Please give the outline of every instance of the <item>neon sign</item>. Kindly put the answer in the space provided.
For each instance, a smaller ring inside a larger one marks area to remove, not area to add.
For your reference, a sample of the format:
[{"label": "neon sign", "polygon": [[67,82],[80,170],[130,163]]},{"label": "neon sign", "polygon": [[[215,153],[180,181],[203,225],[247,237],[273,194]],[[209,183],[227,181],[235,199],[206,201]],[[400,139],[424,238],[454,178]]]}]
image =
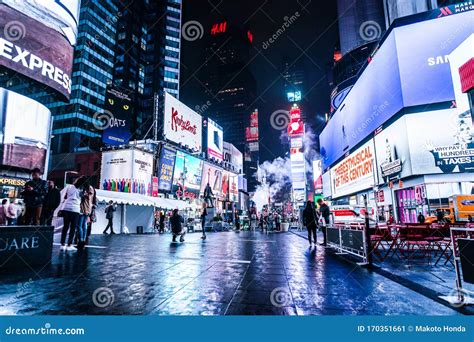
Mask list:
[{"label": "neon sign", "polygon": [[218,23],[213,24],[211,30],[211,35],[215,35],[221,33],[225,33],[227,29],[227,23],[225,20],[224,22]]}]

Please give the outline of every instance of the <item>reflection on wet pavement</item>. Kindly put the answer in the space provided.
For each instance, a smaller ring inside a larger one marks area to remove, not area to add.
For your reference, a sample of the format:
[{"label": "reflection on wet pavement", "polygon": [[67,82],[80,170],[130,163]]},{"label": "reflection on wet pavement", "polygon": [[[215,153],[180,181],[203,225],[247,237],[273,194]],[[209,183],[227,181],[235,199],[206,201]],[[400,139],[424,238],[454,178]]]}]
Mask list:
[{"label": "reflection on wet pavement", "polygon": [[185,244],[171,244],[169,235],[92,236],[91,245],[107,248],[89,248],[81,255],[59,253],[59,246],[54,246],[52,264],[40,270],[0,273],[0,314],[13,315],[65,314],[132,315],[360,315],[451,315],[457,313],[380,275],[328,255],[321,246],[309,250],[306,239],[291,233],[264,234],[259,232],[227,232],[210,234],[205,242],[200,241],[200,234],[188,234]]}]

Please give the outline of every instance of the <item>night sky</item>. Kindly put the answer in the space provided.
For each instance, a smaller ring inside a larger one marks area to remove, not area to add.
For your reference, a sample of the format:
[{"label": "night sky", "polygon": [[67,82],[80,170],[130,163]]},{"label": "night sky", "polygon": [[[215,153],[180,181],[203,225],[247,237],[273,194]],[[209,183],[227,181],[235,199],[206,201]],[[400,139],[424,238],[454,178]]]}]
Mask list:
[{"label": "night sky", "polygon": [[[206,32],[213,22],[218,22],[223,18],[233,21],[237,20],[250,27],[254,35],[253,52],[255,56],[250,66],[257,81],[257,90],[258,102],[255,107],[259,109],[260,123],[260,156],[261,162],[285,155],[289,148],[280,142],[280,132],[270,127],[269,118],[274,111],[281,109],[289,110],[290,105],[286,101],[281,74],[283,60],[300,65],[306,75],[306,89],[300,106],[312,127],[321,129],[322,118],[329,109],[329,81],[328,76],[331,70],[333,53],[338,37],[336,1],[299,0],[295,1],[236,0],[183,0],[183,26],[187,21],[195,20],[201,23]],[[193,71],[201,66],[205,39],[190,42],[183,39],[183,45],[181,61],[181,99],[193,109],[195,105],[206,103],[205,99],[198,98],[202,91],[202,84],[193,76]],[[292,17],[298,10],[299,16],[293,23],[275,42],[266,49],[262,46],[285,22],[284,17]]]}]

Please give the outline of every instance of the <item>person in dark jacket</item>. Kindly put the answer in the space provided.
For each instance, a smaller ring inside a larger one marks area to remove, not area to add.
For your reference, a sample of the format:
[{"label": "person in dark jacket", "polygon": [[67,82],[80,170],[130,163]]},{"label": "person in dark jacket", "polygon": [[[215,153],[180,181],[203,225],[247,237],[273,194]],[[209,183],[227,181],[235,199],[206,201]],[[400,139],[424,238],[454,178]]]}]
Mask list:
[{"label": "person in dark jacket", "polygon": [[421,213],[423,212],[420,212],[417,217],[417,219],[418,223],[423,224],[425,223],[425,216]]},{"label": "person in dark jacket", "polygon": [[159,233],[164,233],[165,229],[165,215],[163,211],[160,211],[159,216]]},{"label": "person in dark jacket", "polygon": [[103,234],[107,234],[108,229],[110,228],[111,232],[111,234],[115,234],[114,230],[113,229],[113,221],[114,213],[116,210],[115,206],[113,202],[114,201],[110,201],[106,208],[105,207],[106,218],[108,221],[108,223],[104,231],[103,230]]},{"label": "person in dark jacket", "polygon": [[61,202],[61,198],[60,191],[55,185],[54,181],[50,180],[46,183],[48,183],[48,191],[44,199],[41,217],[41,225],[51,225],[54,213],[54,212]]},{"label": "person in dark jacket", "polygon": [[318,243],[317,242],[317,235],[316,233],[318,221],[318,216],[313,204],[311,201],[307,201],[306,205],[303,211],[303,225],[307,228],[308,232],[308,238],[310,246],[313,244],[312,239],[314,239],[314,244]]},{"label": "person in dark jacket", "polygon": [[41,216],[44,200],[46,195],[48,191],[48,186],[46,180],[41,179],[42,171],[38,168],[32,169],[32,179],[26,182],[24,189],[21,193],[21,197],[23,198],[25,206],[25,212],[23,222],[26,225],[39,225],[41,220]]},{"label": "person in dark jacket", "polygon": [[184,229],[183,228],[184,219],[183,218],[179,213],[178,209],[174,209],[172,215],[170,219],[171,228],[173,236],[173,242],[177,242],[176,241],[177,236],[180,236],[180,242],[185,242],[184,237],[186,233]]},{"label": "person in dark jacket", "polygon": [[324,221],[324,225],[322,228],[323,236],[324,240],[322,246],[326,246],[327,243],[326,238],[326,228],[327,226],[330,222],[330,208],[321,198],[317,200],[317,202],[319,206],[319,211]]},{"label": "person in dark jacket", "polygon": [[201,239],[204,240],[206,239],[206,234],[205,229],[207,214],[207,210],[206,208],[207,206],[204,202],[203,207],[201,214],[201,219],[202,231],[202,235]]}]

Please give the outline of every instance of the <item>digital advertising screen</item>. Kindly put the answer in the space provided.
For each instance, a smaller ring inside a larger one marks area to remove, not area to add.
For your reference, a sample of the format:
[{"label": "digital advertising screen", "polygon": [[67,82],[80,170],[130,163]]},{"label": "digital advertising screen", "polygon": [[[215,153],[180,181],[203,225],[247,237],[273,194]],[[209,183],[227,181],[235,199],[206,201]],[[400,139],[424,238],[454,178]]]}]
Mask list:
[{"label": "digital advertising screen", "polygon": [[163,146],[160,155],[158,166],[158,180],[159,178],[158,189],[161,191],[168,192],[172,190],[173,178],[173,174],[175,163],[176,154],[176,150]]},{"label": "digital advertising screen", "polygon": [[131,135],[130,128],[133,115],[132,102],[132,96],[131,92],[109,84],[106,91],[106,94],[103,117],[106,120],[104,124],[105,129],[103,130],[102,137],[103,142],[107,145],[115,146],[127,144],[130,140]]},{"label": "digital advertising screen", "polygon": [[69,99],[71,92],[71,78],[73,58],[73,47],[66,38],[55,30],[36,20],[0,2],[0,65],[26,76],[44,85],[53,89],[66,99]]},{"label": "digital advertising screen", "polygon": [[174,169],[172,191],[178,198],[185,199],[193,199],[199,197],[199,195],[202,184],[203,161],[200,159],[177,150]]},{"label": "digital advertising screen", "polygon": [[223,135],[223,130],[221,126],[211,119],[207,119],[207,153],[209,158],[214,158],[219,161],[223,161],[223,150],[224,146]]},{"label": "digital advertising screen", "polygon": [[102,151],[102,161],[100,183],[103,190],[138,194],[151,196],[152,192],[153,158],[154,154],[135,149],[126,149],[122,150]]},{"label": "digital advertising screen", "polygon": [[167,140],[186,146],[196,152],[202,152],[202,117],[197,113],[168,93],[165,93],[164,118],[164,135]]},{"label": "digital advertising screen", "polygon": [[232,144],[227,142],[224,142],[224,161],[228,163],[229,165],[233,167],[236,172],[242,172],[243,170],[243,153]]},{"label": "digital advertising screen", "polygon": [[449,58],[449,54],[472,34],[472,13],[467,6],[464,12],[394,28],[383,42],[344,100],[320,134],[321,153],[324,171],[335,162],[403,108],[455,100],[455,96]]},{"label": "digital advertising screen", "polygon": [[2,164],[13,167],[22,169],[31,170],[36,167],[43,171],[45,170],[46,158],[50,142],[52,118],[50,110],[38,102],[12,91],[0,87],[0,120],[1,130],[0,135]]},{"label": "digital advertising screen", "polygon": [[204,162],[202,177],[201,192],[203,194],[206,186],[209,184],[213,193],[215,197],[222,198],[222,190],[223,176],[224,172],[223,169],[217,167],[208,163]]}]

